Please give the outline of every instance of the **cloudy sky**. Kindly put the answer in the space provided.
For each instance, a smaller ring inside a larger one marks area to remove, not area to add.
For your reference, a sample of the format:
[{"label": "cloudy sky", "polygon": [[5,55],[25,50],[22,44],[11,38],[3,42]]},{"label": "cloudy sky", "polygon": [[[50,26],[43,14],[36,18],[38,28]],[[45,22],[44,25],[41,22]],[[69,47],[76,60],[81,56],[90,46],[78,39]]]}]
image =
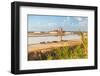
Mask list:
[{"label": "cloudy sky", "polygon": [[62,27],[64,31],[87,31],[88,29],[88,17],[83,17],[79,16],[81,17],[77,16],[53,16],[39,15],[29,15],[27,16],[28,22],[28,31],[45,31],[43,32],[47,31],[51,31],[61,27],[61,29]]}]

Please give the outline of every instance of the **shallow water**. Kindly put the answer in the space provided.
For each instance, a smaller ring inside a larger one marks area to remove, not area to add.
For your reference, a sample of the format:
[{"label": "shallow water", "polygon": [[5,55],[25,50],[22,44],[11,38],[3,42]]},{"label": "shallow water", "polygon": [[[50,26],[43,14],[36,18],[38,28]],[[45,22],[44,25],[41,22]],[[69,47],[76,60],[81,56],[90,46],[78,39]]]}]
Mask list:
[{"label": "shallow water", "polygon": [[[28,37],[28,44],[36,44],[42,42],[47,42],[56,41],[60,41],[60,36],[40,36],[36,37],[32,36],[33,37]],[[66,35],[62,37],[62,40],[69,40],[80,39],[80,36],[76,34],[72,34],[74,35]]]}]

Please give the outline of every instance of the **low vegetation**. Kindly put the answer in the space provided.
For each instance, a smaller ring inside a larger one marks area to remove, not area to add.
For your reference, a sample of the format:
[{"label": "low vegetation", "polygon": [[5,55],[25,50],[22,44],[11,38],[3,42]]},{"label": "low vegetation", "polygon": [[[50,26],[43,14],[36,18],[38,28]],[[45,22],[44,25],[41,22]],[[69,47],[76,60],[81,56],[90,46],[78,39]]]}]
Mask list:
[{"label": "low vegetation", "polygon": [[68,47],[67,46],[56,48],[52,48],[51,51],[45,52],[45,53],[40,51],[36,52],[32,52],[28,54],[28,60],[52,60],[65,59],[83,59],[88,57],[88,53],[87,49],[88,45],[88,42],[87,37],[86,39],[82,32],[80,32],[81,40],[81,45],[72,46]]}]

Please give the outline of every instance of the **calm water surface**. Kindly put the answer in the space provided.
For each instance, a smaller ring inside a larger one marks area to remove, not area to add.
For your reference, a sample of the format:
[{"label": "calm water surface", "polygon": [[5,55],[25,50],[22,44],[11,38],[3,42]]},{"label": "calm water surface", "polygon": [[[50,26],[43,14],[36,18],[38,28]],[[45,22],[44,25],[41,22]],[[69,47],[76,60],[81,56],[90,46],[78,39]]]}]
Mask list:
[{"label": "calm water surface", "polygon": [[[58,41],[60,40],[60,36],[40,36],[36,37],[32,36],[33,37],[28,37],[28,44],[37,44],[41,42],[45,42]],[[80,36],[76,34],[72,34],[74,35],[66,35],[62,37],[62,40],[67,40],[80,39]]]}]

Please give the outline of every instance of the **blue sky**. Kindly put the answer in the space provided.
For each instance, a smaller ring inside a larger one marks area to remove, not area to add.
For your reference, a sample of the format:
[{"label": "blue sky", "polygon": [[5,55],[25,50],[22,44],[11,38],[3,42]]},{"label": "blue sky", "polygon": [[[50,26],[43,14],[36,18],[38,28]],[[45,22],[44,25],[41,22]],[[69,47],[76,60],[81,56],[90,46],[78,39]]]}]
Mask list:
[{"label": "blue sky", "polygon": [[53,16],[47,15],[49,16],[45,15],[28,15],[27,18],[28,16],[27,20],[28,18],[28,31],[44,31],[45,32],[54,30],[61,27],[61,29],[62,27],[64,31],[87,31],[88,29],[88,17],[73,16]]}]

